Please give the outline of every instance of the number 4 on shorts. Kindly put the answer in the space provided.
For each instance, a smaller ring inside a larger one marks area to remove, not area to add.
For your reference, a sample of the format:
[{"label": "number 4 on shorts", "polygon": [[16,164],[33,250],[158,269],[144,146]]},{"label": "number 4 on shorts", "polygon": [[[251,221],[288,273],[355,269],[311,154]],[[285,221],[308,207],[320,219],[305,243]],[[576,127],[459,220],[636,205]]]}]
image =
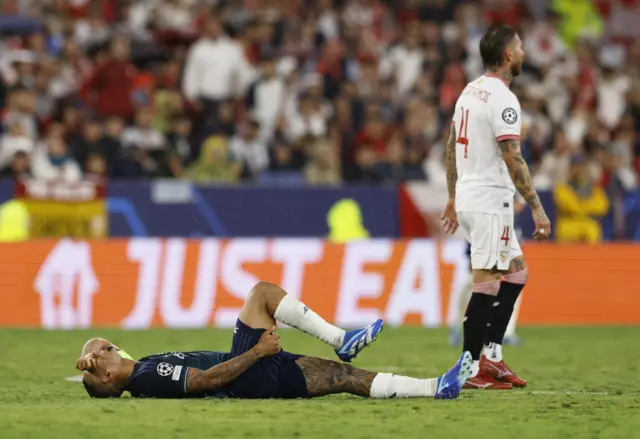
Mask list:
[{"label": "number 4 on shorts", "polygon": [[510,239],[509,228],[510,230],[509,226],[504,226],[503,233],[500,239],[500,240],[505,241],[505,245],[508,245]]}]

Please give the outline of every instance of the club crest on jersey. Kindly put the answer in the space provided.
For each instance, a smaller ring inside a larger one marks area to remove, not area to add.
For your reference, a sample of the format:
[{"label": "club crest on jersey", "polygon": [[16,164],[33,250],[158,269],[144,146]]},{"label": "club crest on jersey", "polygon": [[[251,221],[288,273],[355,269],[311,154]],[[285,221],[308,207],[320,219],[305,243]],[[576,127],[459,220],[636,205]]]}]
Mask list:
[{"label": "club crest on jersey", "polygon": [[502,113],[502,118],[506,123],[511,125],[515,124],[518,119],[518,116],[516,110],[512,108],[506,108]]},{"label": "club crest on jersey", "polygon": [[174,368],[171,364],[163,362],[164,363],[159,363],[157,367],[157,371],[160,376],[168,376],[172,373]]}]

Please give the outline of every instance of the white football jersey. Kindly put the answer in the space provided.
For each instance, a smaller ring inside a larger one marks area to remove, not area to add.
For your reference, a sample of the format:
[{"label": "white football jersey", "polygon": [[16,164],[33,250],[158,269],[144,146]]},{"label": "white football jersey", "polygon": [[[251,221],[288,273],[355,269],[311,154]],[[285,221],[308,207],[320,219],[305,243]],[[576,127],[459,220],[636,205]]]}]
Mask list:
[{"label": "white football jersey", "polygon": [[521,109],[517,98],[499,77],[485,75],[468,84],[457,101],[453,120],[456,136],[456,163],[458,179],[456,186],[456,212],[476,212],[500,214],[513,213],[514,196],[516,191],[498,145],[499,140],[520,139],[521,125]]}]

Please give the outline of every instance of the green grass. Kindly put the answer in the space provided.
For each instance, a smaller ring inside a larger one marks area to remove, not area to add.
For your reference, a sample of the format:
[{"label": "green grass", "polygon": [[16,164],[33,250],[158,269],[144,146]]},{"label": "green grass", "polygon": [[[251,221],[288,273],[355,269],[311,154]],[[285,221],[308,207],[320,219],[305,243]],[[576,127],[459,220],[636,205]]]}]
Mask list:
[{"label": "green grass", "polygon": [[[520,330],[526,346],[506,349],[510,366],[531,383],[527,389],[507,391],[465,391],[457,401],[437,401],[428,399],[372,401],[346,395],[309,400],[280,401],[202,400],[135,400],[131,398],[103,401],[89,400],[81,384],[64,381],[66,377],[75,375],[74,362],[85,340],[100,334],[121,346],[134,356],[173,350],[228,349],[232,332],[225,330],[202,330],[194,331],[160,330],[137,332],[105,331],[44,332],[40,331],[0,331],[0,437],[69,438],[163,438],[167,437],[282,438],[292,437],[334,439],[379,438],[537,438],[640,438],[640,389],[638,385],[640,366],[640,328],[614,328],[527,328]],[[385,330],[378,342],[355,361],[356,366],[422,377],[436,376],[451,365],[459,353],[446,343],[446,332],[413,328]],[[294,330],[282,330],[283,345],[287,350],[334,358],[331,350],[317,341]]]}]

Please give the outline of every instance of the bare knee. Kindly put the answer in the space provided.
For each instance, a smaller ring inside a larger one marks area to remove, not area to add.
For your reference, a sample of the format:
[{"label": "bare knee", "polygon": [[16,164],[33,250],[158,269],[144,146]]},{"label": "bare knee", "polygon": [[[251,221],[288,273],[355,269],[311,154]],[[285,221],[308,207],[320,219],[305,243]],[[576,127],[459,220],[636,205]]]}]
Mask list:
[{"label": "bare knee", "polygon": [[268,282],[260,281],[251,289],[240,312],[239,319],[245,324],[253,328],[267,328],[273,326],[275,323],[272,310],[270,310],[269,303],[277,286]]},{"label": "bare knee", "polygon": [[251,290],[247,299],[247,302],[257,303],[269,310],[274,311],[282,299],[286,294],[282,288],[275,284],[264,281],[259,281]]},{"label": "bare knee", "polygon": [[281,288],[272,283],[264,281],[260,281],[254,285],[249,294],[247,300],[265,301],[269,296],[274,294],[275,291]]},{"label": "bare knee", "polygon": [[250,291],[246,301],[249,302],[260,302],[258,301],[264,302],[267,295],[269,289],[272,284],[264,281],[260,281],[256,283]]},{"label": "bare knee", "polygon": [[518,256],[510,261],[510,265],[509,268],[508,273],[514,273],[527,269],[527,264],[524,258],[524,256]]}]

